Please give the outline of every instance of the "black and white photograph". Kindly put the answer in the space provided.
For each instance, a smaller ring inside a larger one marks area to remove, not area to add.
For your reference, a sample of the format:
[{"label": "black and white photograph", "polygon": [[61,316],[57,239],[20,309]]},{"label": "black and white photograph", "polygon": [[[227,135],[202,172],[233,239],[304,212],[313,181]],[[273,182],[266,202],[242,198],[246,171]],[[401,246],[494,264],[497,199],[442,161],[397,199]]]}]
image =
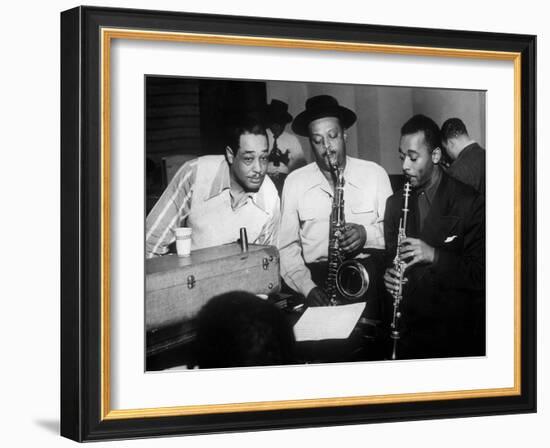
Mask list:
[{"label": "black and white photograph", "polygon": [[486,91],[476,90],[287,81],[145,76],[145,186],[144,219],[146,371],[158,371],[472,357],[486,356],[485,214]]},{"label": "black and white photograph", "polygon": [[[232,3],[212,14],[199,10],[148,10],[85,6],[70,7],[61,13],[61,37],[55,43],[60,63],[60,181],[60,333],[56,339],[61,363],[43,374],[60,371],[60,435],[76,441],[158,437],[209,434],[214,438],[240,432],[255,432],[257,444],[339,443],[343,440],[462,445],[497,438],[517,446],[540,433],[539,400],[541,314],[537,314],[538,227],[541,216],[536,146],[541,144],[537,116],[537,36],[509,20],[488,28],[472,9],[440,12],[410,14],[409,4],[387,6],[391,13],[383,18],[374,10],[291,5],[303,12],[293,16],[275,5],[268,16]],[[9,316],[32,316],[33,342],[43,343],[37,319],[54,328],[52,314],[39,313],[26,301],[27,312]],[[36,367],[49,353],[35,345],[28,362]],[[504,418],[521,423],[522,431],[502,431]],[[51,392],[40,382],[31,397]],[[29,220],[36,235],[41,212]],[[11,190],[18,203],[24,204],[15,182]],[[5,233],[20,244],[20,231]],[[287,441],[272,439],[275,434],[289,433]],[[368,435],[359,427],[369,423]]]}]

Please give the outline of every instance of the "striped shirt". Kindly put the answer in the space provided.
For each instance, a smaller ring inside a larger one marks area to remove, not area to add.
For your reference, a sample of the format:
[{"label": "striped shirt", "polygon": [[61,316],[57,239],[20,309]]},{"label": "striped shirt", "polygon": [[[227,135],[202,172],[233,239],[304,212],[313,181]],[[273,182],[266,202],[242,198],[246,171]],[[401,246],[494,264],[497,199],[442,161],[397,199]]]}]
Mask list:
[{"label": "striped shirt", "polygon": [[254,244],[276,244],[280,212],[277,192],[271,180],[266,176],[258,192],[250,194],[236,206],[232,207],[229,166],[224,156],[204,156],[184,164],[178,171],[146,219],[146,258],[167,254],[169,246],[175,241],[174,228],[184,226],[192,228],[192,250],[215,246],[236,241],[239,237],[239,228],[246,227],[249,241]]}]

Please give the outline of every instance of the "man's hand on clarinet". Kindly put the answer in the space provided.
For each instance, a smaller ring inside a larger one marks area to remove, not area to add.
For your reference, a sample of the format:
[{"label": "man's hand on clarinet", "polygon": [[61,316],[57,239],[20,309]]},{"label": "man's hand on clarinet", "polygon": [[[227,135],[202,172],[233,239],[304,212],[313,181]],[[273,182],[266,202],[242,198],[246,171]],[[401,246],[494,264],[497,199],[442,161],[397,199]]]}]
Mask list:
[{"label": "man's hand on clarinet", "polygon": [[414,238],[406,238],[402,241],[401,250],[401,258],[406,262],[405,269],[407,269],[415,264],[424,263],[433,263],[435,259],[435,249],[420,239]]},{"label": "man's hand on clarinet", "polygon": [[[390,294],[397,293],[399,290],[399,275],[397,270],[393,267],[388,267],[385,272],[384,277],[384,282],[386,289]],[[403,280],[403,284],[406,284],[408,280],[404,276]]]}]

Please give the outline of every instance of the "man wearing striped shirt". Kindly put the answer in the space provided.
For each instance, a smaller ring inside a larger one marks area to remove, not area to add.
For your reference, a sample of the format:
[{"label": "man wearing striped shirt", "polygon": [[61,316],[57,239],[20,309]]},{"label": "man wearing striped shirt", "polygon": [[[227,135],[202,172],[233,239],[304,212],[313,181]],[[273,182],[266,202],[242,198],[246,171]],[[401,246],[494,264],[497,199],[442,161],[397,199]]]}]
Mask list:
[{"label": "man wearing striped shirt", "polygon": [[175,240],[174,228],[184,226],[192,228],[192,250],[225,244],[236,241],[239,236],[239,229],[244,226],[247,230],[249,242],[259,244],[276,244],[280,211],[277,191],[271,180],[266,175],[268,163],[268,144],[265,129],[257,120],[249,118],[245,123],[235,127],[228,138],[225,156],[221,155],[204,156],[184,164],[176,174],[146,219],[146,258],[150,258],[168,253],[169,247]]}]

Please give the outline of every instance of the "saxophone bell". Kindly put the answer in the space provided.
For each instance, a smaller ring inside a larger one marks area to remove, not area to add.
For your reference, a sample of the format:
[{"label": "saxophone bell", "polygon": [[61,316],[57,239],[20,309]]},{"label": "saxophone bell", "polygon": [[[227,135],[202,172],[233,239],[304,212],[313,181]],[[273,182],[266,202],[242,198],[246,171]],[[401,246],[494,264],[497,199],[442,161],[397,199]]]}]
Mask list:
[{"label": "saxophone bell", "polygon": [[336,283],[337,289],[341,296],[348,300],[356,300],[361,298],[367,291],[369,286],[370,280],[368,272],[364,265],[357,261],[352,259],[343,262],[338,269]]}]

